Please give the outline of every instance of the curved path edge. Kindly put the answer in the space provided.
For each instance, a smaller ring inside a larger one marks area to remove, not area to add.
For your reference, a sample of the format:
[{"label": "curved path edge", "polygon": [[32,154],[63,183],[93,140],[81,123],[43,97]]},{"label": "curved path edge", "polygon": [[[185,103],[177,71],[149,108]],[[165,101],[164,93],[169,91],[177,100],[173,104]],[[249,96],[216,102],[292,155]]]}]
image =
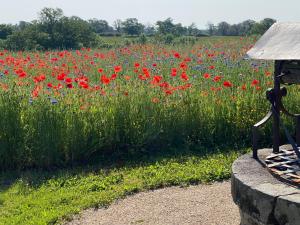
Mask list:
[{"label": "curved path edge", "polygon": [[215,225],[238,225],[240,222],[239,210],[232,200],[231,194],[230,181],[225,182],[215,183],[208,185],[203,185],[191,186],[183,188],[179,187],[172,187],[139,193],[117,201],[106,209],[102,208],[98,209],[89,209],[74,217],[72,221],[66,223],[65,225],[131,225],[135,224],[142,225],[181,225],[185,224],[194,225],[204,224]]}]

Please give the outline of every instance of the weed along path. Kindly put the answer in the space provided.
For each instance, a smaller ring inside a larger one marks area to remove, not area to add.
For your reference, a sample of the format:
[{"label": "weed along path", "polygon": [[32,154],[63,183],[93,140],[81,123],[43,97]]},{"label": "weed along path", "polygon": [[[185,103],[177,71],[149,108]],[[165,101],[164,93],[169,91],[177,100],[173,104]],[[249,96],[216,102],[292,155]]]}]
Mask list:
[{"label": "weed along path", "polygon": [[135,195],[126,197],[125,199],[117,201],[106,209],[90,209],[83,212],[79,215],[75,217],[73,221],[67,223],[66,225],[132,225],[136,224],[149,225],[232,225],[239,225],[240,219],[238,209],[234,204],[231,197],[230,188],[230,181],[219,183],[215,183],[211,185],[200,185],[183,188],[175,187],[166,188],[152,191],[139,193]]}]

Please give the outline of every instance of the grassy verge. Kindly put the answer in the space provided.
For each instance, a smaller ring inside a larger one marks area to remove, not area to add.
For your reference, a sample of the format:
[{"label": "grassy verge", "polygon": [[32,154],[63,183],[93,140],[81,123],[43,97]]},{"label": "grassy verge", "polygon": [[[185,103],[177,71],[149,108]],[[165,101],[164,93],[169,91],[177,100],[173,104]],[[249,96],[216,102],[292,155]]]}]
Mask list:
[{"label": "grassy verge", "polygon": [[96,166],[89,166],[60,170],[54,172],[38,171],[8,172],[0,174],[0,224],[54,224],[59,223],[86,208],[107,206],[117,199],[136,192],[173,185],[185,185],[218,181],[230,178],[231,163],[238,157],[239,153],[234,151],[204,155],[194,154],[176,154],[168,157],[156,158],[150,158],[142,163],[130,162],[122,162],[112,168],[107,168]]}]

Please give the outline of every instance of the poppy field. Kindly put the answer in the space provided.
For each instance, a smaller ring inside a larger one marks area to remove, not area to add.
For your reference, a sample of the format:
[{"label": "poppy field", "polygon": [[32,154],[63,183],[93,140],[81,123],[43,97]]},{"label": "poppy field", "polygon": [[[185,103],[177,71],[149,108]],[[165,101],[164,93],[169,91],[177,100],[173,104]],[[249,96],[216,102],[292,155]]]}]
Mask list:
[{"label": "poppy field", "polygon": [[[250,146],[251,134],[251,126],[265,115],[269,107],[264,94],[266,89],[272,86],[273,62],[260,62],[246,59],[245,54],[257,40],[253,37],[247,38],[200,38],[195,44],[172,46],[161,44],[137,44],[115,49],[83,49],[71,51],[22,52],[0,51],[0,169],[16,168],[64,166],[79,162],[86,162],[100,155],[139,154],[154,151],[165,151],[169,148],[189,148],[197,145],[207,148],[215,146]],[[292,97],[288,96],[287,109],[297,101],[297,87],[293,87]]]}]

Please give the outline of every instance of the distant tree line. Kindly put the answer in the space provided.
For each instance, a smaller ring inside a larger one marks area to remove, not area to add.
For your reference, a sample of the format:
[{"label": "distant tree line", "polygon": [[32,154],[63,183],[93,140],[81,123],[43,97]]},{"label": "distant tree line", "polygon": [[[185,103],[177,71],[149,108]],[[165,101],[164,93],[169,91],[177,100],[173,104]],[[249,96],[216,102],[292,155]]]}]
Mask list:
[{"label": "distant tree line", "polygon": [[266,32],[266,31],[277,21],[271,18],[266,18],[259,22],[255,22],[254,20],[247,20],[237,24],[232,25],[224,21],[219,23],[216,26],[212,23],[208,23],[207,26],[207,31],[210,36],[214,35],[225,36],[237,36],[256,35],[260,35]]},{"label": "distant tree line", "polygon": [[38,19],[30,22],[20,21],[17,25],[5,24],[0,24],[0,48],[4,48],[12,50],[26,50],[35,49],[39,50],[56,49],[75,49],[83,47],[94,47],[98,45],[100,40],[99,36],[139,36],[141,41],[145,42],[147,36],[164,36],[166,43],[172,41],[174,37],[183,36],[210,36],[214,35],[227,36],[234,36],[257,35],[263,34],[272,24],[276,22],[274,19],[267,18],[259,22],[251,20],[247,20],[241,23],[232,25],[226,22],[222,22],[216,25],[208,23],[206,30],[201,30],[193,23],[189,26],[184,26],[180,23],[175,24],[171,18],[161,21],[157,21],[155,25],[145,25],[141,23],[135,18],[129,18],[125,20],[116,20],[112,26],[105,20],[96,19],[84,20],[76,16],[66,17],[61,9],[57,8],[43,8],[39,14]]}]

